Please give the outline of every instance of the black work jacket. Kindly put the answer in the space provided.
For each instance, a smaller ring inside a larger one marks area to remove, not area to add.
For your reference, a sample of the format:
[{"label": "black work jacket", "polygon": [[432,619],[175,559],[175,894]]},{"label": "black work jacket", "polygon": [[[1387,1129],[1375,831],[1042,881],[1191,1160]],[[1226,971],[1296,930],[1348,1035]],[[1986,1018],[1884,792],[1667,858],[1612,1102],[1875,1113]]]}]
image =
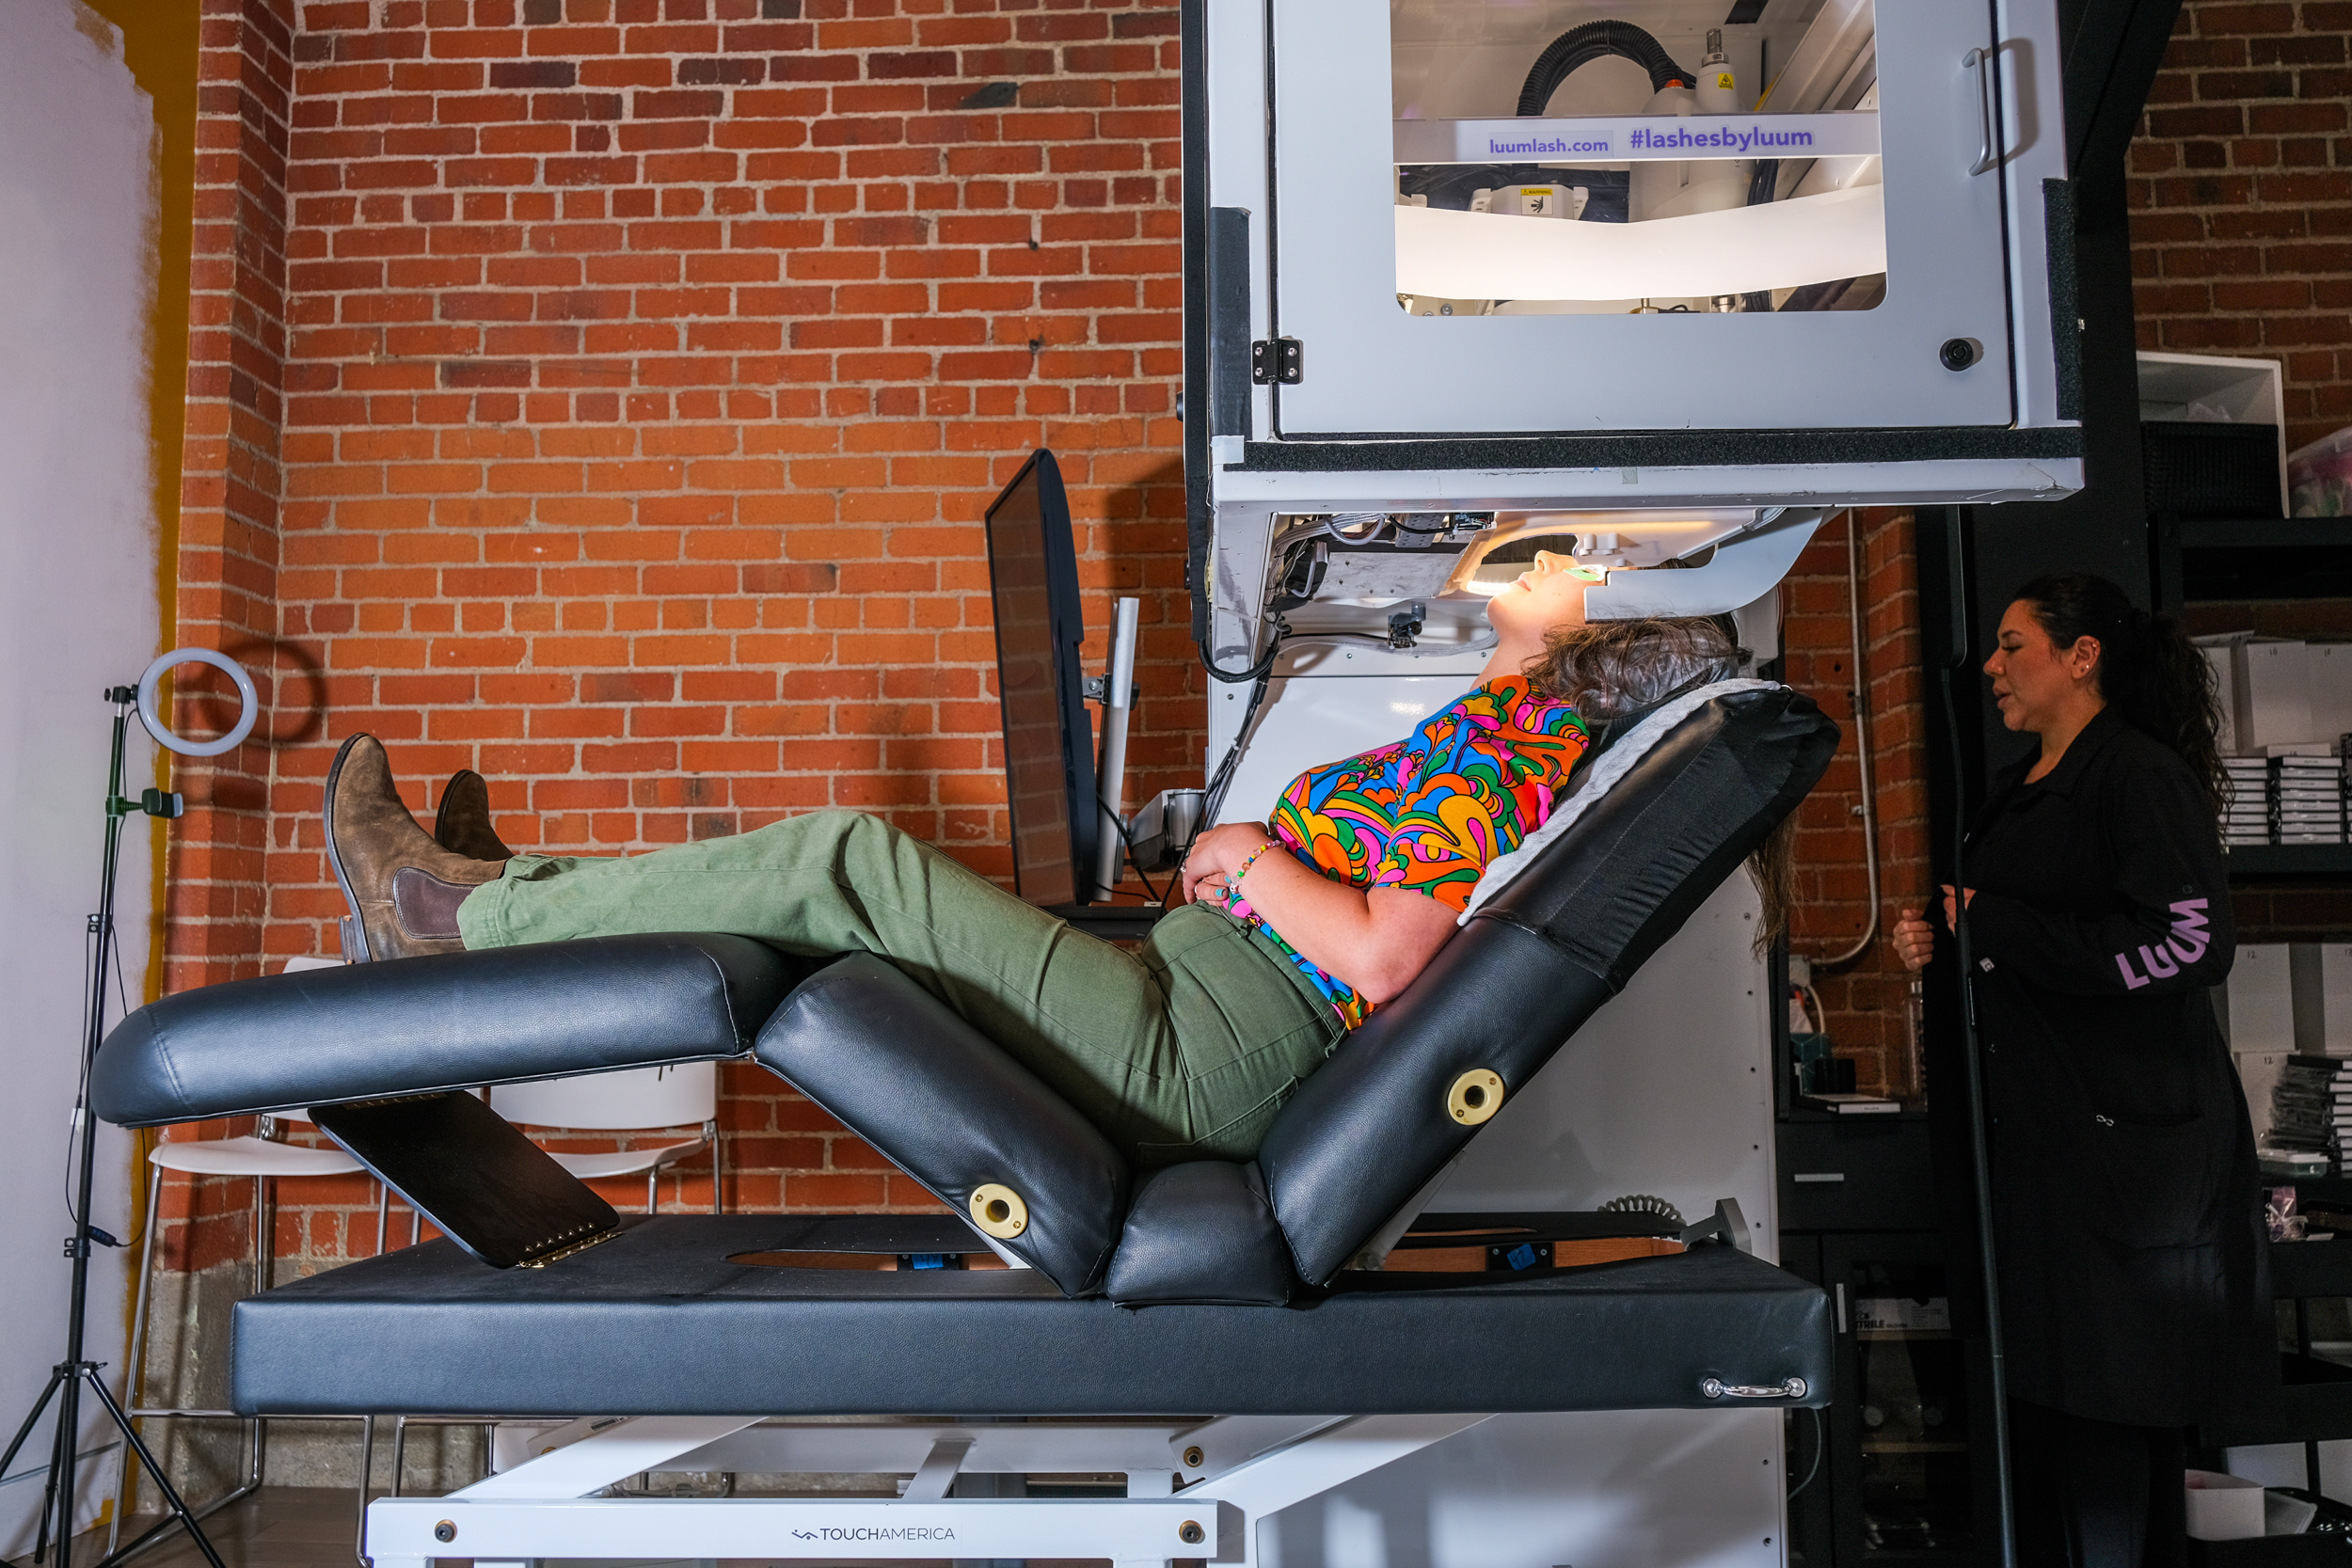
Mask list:
[{"label": "black work jacket", "polygon": [[1965,881],[1977,891],[1968,911],[1991,1113],[1996,1247],[2011,1394],[2079,1416],[2137,1426],[2181,1426],[2221,1416],[2229,1401],[2274,1373],[2253,1140],[2246,1106],[2208,993],[2230,971],[2235,936],[2215,813],[2186,764],[2108,708],[2080,733],[2047,778],[2027,784],[2024,763],[2001,776],[1968,849]]}]

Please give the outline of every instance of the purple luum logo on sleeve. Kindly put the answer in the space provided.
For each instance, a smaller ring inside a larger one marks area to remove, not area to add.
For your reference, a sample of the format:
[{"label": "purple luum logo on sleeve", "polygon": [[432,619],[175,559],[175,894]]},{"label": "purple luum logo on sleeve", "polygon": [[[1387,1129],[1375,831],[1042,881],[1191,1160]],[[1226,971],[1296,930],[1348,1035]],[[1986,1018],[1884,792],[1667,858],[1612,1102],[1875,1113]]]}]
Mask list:
[{"label": "purple luum logo on sleeve", "polygon": [[2201,959],[2210,946],[2206,915],[2208,899],[2199,898],[2171,903],[2170,908],[2175,916],[2171,937],[2153,946],[2142,944],[2137,950],[2143,973],[2134,969],[2129,953],[2120,952],[2113,956],[2127,990],[2142,989],[2155,979],[2169,978],[2178,974],[2181,968]]}]

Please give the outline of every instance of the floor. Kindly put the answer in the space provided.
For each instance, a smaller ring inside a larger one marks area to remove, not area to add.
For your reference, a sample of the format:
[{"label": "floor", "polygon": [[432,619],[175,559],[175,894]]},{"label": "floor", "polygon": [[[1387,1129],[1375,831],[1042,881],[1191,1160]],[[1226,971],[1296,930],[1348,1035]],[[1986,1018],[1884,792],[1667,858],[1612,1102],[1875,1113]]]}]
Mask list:
[{"label": "floor", "polygon": [[[227,1568],[357,1568],[354,1549],[357,1525],[355,1494],[342,1489],[280,1487],[262,1490],[203,1520],[203,1528]],[[172,1536],[131,1560],[138,1568],[206,1568],[202,1558],[183,1531],[175,1530]],[[87,1538],[75,1554],[75,1568],[97,1561],[104,1539],[101,1533]],[[144,1528],[154,1516],[141,1515],[138,1528]]]}]

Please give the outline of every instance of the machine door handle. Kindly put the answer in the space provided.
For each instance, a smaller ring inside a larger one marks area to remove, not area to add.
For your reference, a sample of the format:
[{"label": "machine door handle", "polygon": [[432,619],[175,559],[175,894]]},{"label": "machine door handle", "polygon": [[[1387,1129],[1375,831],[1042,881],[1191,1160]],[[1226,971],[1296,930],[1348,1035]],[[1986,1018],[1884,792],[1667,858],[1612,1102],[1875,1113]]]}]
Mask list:
[{"label": "machine door handle", "polygon": [[1980,175],[1995,167],[2000,161],[1996,102],[1992,74],[1995,52],[1973,47],[1963,58],[1963,69],[1974,71],[1977,76],[1980,120],[1980,146],[1978,157],[1967,172],[1972,177]]},{"label": "machine door handle", "polygon": [[1712,1400],[1726,1398],[1746,1399],[1784,1399],[1796,1400],[1804,1398],[1810,1388],[1806,1379],[1791,1376],[1778,1384],[1751,1386],[1728,1385],[1717,1377],[1709,1376],[1701,1380],[1700,1390],[1704,1397]]}]

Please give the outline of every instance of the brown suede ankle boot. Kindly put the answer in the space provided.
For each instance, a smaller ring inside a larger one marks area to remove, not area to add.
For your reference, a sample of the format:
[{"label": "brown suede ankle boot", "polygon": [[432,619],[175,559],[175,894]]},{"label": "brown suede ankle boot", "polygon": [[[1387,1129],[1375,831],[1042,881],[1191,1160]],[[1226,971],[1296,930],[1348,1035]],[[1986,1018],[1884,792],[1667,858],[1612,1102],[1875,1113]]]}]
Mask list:
[{"label": "brown suede ankle boot", "polygon": [[474,860],[494,863],[512,859],[514,851],[498,837],[492,819],[486,783],[480,774],[466,768],[453,775],[443,788],[432,837],[444,847]]},{"label": "brown suede ankle boot", "polygon": [[417,822],[399,797],[382,744],[364,733],[344,742],[327,776],[324,800],[328,860],[353,914],[344,928],[345,957],[352,961],[376,960],[462,950],[454,917],[456,904],[474,887],[498,879],[501,864],[469,858],[439,846]]}]

